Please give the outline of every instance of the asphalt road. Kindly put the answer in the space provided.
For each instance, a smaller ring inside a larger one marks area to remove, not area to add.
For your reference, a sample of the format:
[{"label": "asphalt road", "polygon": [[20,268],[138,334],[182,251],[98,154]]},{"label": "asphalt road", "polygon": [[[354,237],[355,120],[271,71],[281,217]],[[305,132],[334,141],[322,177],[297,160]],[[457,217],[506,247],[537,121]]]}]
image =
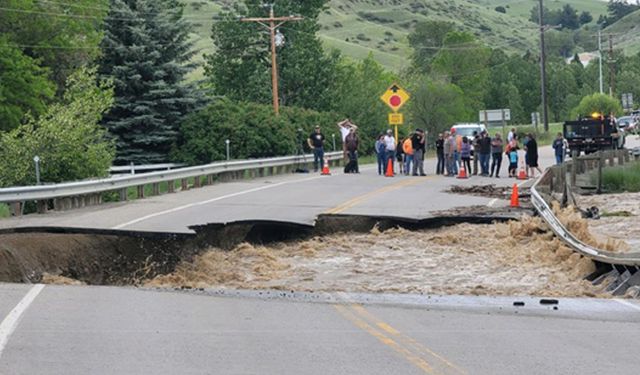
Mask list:
[{"label": "asphalt road", "polygon": [[[329,301],[309,302],[310,296],[281,294],[279,298],[259,298],[257,291],[231,298],[212,295],[102,287],[46,286],[22,313],[10,336],[0,326],[0,374],[474,374],[575,374],[636,373],[640,365],[640,359],[632,349],[640,346],[640,304],[610,300],[559,300],[559,310],[539,306],[537,300],[527,299],[525,307],[515,308],[509,298],[445,297],[436,302],[425,296],[396,296],[385,302],[362,304],[356,299],[368,297],[339,294],[320,297]],[[33,286],[0,284],[0,317],[4,317]]]},{"label": "asphalt road", "polygon": [[[430,159],[426,161],[427,177],[399,176],[388,178],[378,176],[376,166],[363,166],[359,175],[346,175],[336,169],[330,177],[313,174],[283,175],[219,184],[176,194],[163,195],[129,202],[108,204],[65,212],[54,212],[43,215],[28,215],[23,217],[0,220],[0,228],[46,226],[110,229],[121,229],[139,231],[184,233],[192,232],[188,226],[244,220],[277,220],[311,224],[320,213],[336,213],[397,216],[413,218],[423,218],[431,216],[436,212],[464,206],[481,205],[507,205],[507,200],[500,201],[489,198],[444,193],[453,185],[476,185],[495,184],[499,186],[511,186],[517,180],[505,178],[507,167],[504,162],[500,179],[475,176],[465,180],[433,175],[436,160]],[[548,146],[540,149],[540,163],[543,168],[554,164],[552,149]]]}]

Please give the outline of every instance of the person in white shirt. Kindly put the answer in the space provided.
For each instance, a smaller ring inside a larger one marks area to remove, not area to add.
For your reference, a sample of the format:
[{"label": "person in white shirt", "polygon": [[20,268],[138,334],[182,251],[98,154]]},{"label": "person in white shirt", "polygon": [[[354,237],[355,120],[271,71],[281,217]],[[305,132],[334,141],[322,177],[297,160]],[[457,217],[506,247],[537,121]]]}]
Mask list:
[{"label": "person in white shirt", "polygon": [[507,136],[507,139],[508,143],[511,143],[514,138],[516,130],[514,129],[516,128],[512,128],[509,132]]},{"label": "person in white shirt", "polygon": [[[393,132],[391,129],[387,130],[387,134],[385,135],[384,140],[386,151],[385,166],[387,166],[390,159],[392,162],[392,166],[394,165],[393,160],[395,159],[396,147],[396,141],[393,135]],[[395,175],[395,170],[394,173]]]}]

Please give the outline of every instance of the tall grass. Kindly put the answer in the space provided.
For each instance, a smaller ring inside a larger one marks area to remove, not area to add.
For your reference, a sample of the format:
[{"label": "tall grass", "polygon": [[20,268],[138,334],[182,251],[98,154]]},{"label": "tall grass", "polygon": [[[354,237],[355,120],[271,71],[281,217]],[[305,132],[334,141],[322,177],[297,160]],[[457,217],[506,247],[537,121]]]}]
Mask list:
[{"label": "tall grass", "polygon": [[640,162],[634,162],[624,166],[603,169],[602,173],[603,179],[603,188],[609,192],[640,192]]}]

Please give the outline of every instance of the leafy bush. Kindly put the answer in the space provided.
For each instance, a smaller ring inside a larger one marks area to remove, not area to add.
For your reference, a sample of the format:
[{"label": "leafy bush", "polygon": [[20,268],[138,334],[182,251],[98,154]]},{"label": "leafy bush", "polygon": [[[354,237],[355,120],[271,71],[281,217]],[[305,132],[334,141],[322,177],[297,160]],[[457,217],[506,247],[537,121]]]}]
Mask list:
[{"label": "leafy bush", "polygon": [[107,175],[114,156],[115,150],[112,142],[106,139],[106,131],[98,124],[103,114],[113,103],[113,91],[111,82],[101,81],[96,85],[95,69],[81,69],[67,79],[67,89],[61,102],[50,106],[38,120],[33,119],[11,131],[0,135],[0,186],[10,186],[31,185],[36,183],[33,158],[37,155],[41,160],[41,180],[46,183],[51,183],[103,176]]},{"label": "leafy bush", "polygon": [[572,110],[572,117],[587,116],[595,112],[603,114],[608,114],[612,113],[618,115],[623,113],[622,106],[618,100],[609,96],[610,95],[596,93],[591,95],[586,96],[581,100],[579,105]]},{"label": "leafy bush", "polygon": [[504,6],[498,6],[493,9],[497,12],[502,13],[506,13],[506,10]]},{"label": "leafy bush", "polygon": [[205,164],[226,159],[226,139],[230,140],[231,157],[237,159],[260,158],[296,154],[300,144],[306,144],[306,139],[316,125],[322,126],[323,132],[327,138],[327,150],[331,150],[331,134],[337,132],[336,125],[339,116],[329,113],[324,113],[293,107],[282,107],[280,116],[274,116],[272,106],[253,103],[237,103],[224,99],[215,102],[188,117],[181,126],[180,131],[181,137],[172,154],[174,160],[193,165]]}]

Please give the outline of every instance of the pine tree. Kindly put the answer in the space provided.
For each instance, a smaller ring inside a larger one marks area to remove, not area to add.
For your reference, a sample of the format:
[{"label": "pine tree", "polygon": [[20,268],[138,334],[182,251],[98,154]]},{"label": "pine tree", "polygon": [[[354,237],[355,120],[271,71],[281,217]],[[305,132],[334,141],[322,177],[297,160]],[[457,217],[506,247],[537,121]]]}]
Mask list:
[{"label": "pine tree", "polygon": [[100,63],[100,74],[113,78],[115,85],[115,103],[112,109],[105,117],[103,123],[116,140],[117,151],[116,164],[139,163],[155,163],[167,161],[172,146],[176,139],[178,126],[183,117],[193,109],[197,102],[194,88],[184,82],[184,77],[194,66],[188,62],[192,55],[192,43],[188,41],[190,26],[182,17],[183,7],[177,0],[110,0],[110,13],[105,20],[105,35],[101,45],[103,53]]}]

